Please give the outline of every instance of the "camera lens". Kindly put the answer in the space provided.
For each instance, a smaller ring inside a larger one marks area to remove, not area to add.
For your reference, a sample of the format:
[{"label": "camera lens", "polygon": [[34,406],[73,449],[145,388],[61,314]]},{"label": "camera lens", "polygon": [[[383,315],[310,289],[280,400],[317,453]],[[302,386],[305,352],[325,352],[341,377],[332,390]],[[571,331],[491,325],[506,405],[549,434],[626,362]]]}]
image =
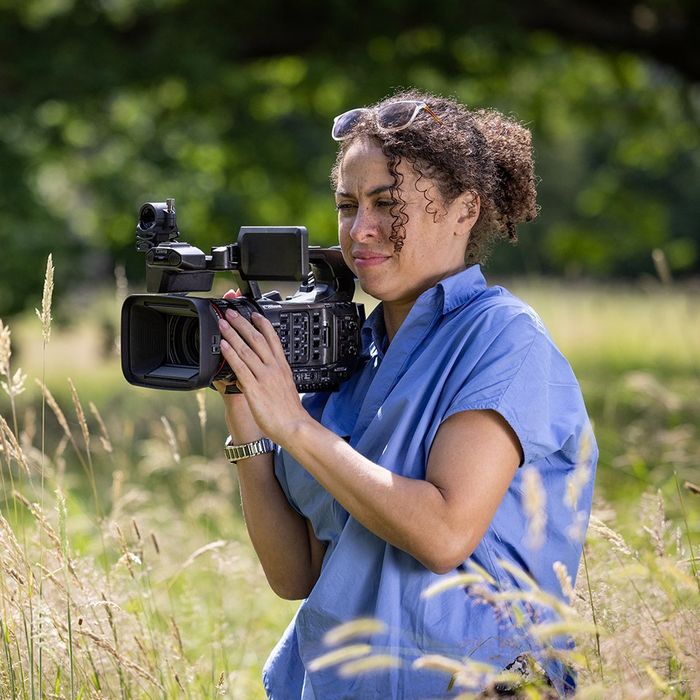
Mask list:
[{"label": "camera lens", "polygon": [[154,225],[156,220],[156,212],[154,207],[150,204],[146,204],[141,208],[139,216],[139,225],[142,230],[148,229]]},{"label": "camera lens", "polygon": [[169,316],[168,321],[168,343],[167,348],[168,362],[175,365],[188,366],[199,366],[200,334],[198,318],[179,316]]}]

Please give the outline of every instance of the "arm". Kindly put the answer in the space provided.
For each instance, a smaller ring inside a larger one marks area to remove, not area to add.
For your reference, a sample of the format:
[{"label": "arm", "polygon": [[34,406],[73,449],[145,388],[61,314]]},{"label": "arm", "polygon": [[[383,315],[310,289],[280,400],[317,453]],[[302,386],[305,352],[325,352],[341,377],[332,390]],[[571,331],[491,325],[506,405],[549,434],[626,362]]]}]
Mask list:
[{"label": "arm", "polygon": [[352,515],[373,533],[411,555],[435,573],[446,573],[457,567],[473,552],[485,533],[520,463],[520,448],[517,439],[500,415],[492,411],[470,411],[451,416],[439,429],[429,456],[425,480],[403,477],[375,464],[355,451],[345,442],[310,418],[301,425],[295,438],[285,446],[294,456]]},{"label": "arm", "polygon": [[[308,521],[292,508],[274,474],[272,454],[265,454],[241,461],[237,466],[237,471],[243,514],[248,532],[269,583],[275,593],[285,599],[299,599],[307,597],[319,575],[326,545],[317,539]],[[224,401],[226,424],[235,444],[241,444],[254,441],[265,435],[254,419],[244,396],[240,394],[225,394],[226,383],[217,382],[216,386]],[[238,296],[237,292],[229,291],[224,297],[231,298]]]},{"label": "arm", "polygon": [[[248,532],[269,583],[275,593],[285,599],[299,599],[307,597],[319,574],[326,546],[315,537],[309,522],[291,507],[274,474],[272,454],[264,454],[241,461],[237,466],[238,478],[244,518]],[[245,398],[241,395],[223,395],[226,408],[226,423],[234,441],[239,444],[256,440],[264,435],[252,417]]]},{"label": "arm", "polygon": [[356,519],[381,538],[409,553],[431,570],[440,573],[448,572],[469,556],[483,536],[522,458],[519,441],[503,418],[493,411],[473,411],[456,414],[444,422],[437,434],[429,458],[425,480],[412,479],[395,474],[363,457],[340,438],[313,420],[302,407],[277,336],[268,321],[258,314],[253,317],[254,327],[239,316],[227,315],[230,324],[222,323],[222,332],[227,342],[221,349],[236,374],[254,417],[264,432],[290,452]]}]

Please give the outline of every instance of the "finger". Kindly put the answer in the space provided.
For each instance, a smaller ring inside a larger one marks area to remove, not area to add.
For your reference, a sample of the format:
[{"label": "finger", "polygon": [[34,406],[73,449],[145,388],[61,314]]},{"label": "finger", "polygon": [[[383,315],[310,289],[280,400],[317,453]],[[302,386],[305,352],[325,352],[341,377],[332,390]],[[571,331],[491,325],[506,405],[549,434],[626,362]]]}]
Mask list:
[{"label": "finger", "polygon": [[236,311],[230,309],[225,313],[226,319],[239,335],[258,356],[264,363],[269,364],[274,360],[274,355],[271,344],[268,340],[255,326]]},{"label": "finger", "polygon": [[251,320],[255,326],[265,339],[271,349],[274,356],[277,362],[283,364],[287,364],[286,357],[278,334],[268,319],[257,312],[252,314]]},{"label": "finger", "polygon": [[227,342],[227,340],[222,338],[220,345],[221,351],[232,370],[236,376],[236,384],[241,391],[245,393],[247,387],[256,381],[255,375],[246,362],[240,355],[236,348]]},{"label": "finger", "polygon": [[[219,321],[219,327],[222,338],[235,353],[237,359],[244,363],[256,375],[260,373],[264,364],[260,356],[239,332],[237,328],[233,327],[227,320],[223,319]],[[229,360],[222,346],[222,352],[236,374],[237,374],[236,368]]]}]

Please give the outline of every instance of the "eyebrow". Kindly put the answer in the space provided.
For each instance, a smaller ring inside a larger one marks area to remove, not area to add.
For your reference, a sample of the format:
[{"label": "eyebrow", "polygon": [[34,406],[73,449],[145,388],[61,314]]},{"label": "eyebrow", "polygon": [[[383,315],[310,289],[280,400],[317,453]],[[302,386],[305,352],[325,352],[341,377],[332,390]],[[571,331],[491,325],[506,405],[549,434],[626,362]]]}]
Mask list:
[{"label": "eyebrow", "polygon": [[[366,196],[371,197],[386,191],[390,191],[393,187],[393,185],[379,185],[366,193]],[[338,197],[347,197],[351,198],[354,195],[341,191],[336,191],[335,195]]]}]

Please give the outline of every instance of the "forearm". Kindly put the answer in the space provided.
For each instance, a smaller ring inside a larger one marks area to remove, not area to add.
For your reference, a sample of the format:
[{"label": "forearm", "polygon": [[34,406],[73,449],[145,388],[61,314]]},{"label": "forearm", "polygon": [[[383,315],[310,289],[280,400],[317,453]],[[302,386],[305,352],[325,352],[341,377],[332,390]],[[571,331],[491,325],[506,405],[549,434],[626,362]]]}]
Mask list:
[{"label": "forearm", "polygon": [[321,562],[310,540],[310,534],[305,519],[291,507],[273,472],[271,455],[267,454],[241,461],[238,467],[238,478],[244,517],[249,536],[271,587],[281,598],[298,599],[307,597],[319,574]]},{"label": "forearm", "polygon": [[447,502],[438,488],[428,481],[400,476],[362,456],[343,440],[312,419],[302,422],[286,448],[336,499],[353,517],[380,538],[410,554],[428,568],[440,572],[450,570],[466,557],[466,548],[473,548],[477,542],[470,543],[470,532],[456,526],[451,517]]},{"label": "forearm", "polygon": [[[272,589],[283,598],[296,599],[307,597],[319,574],[321,561],[320,544],[309,531],[306,520],[292,508],[274,474],[272,455],[266,454],[243,460],[237,465],[238,478],[243,512],[247,531]],[[226,423],[234,442],[239,444],[256,440],[264,435],[250,415],[243,397],[238,395],[233,401],[226,397]]]}]

